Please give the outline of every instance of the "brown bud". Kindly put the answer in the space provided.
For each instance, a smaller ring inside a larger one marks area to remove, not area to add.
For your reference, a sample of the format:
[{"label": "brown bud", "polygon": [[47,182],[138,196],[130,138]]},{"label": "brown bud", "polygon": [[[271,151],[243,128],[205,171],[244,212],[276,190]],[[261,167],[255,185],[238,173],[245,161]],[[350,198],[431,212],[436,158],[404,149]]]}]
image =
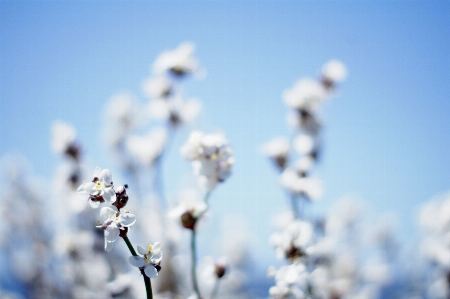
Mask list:
[{"label": "brown bud", "polygon": [[119,230],[119,236],[123,238],[126,237],[127,237],[128,227],[121,227]]},{"label": "brown bud", "polygon": [[127,203],[129,198],[126,192],[126,188],[128,188],[128,185],[125,184],[124,186],[120,186],[115,193],[116,195],[116,201],[112,204],[117,207],[118,211],[119,210],[124,207]]},{"label": "brown bud", "polygon": [[226,271],[226,265],[224,264],[216,264],[215,267],[215,273],[217,277],[217,278],[221,278],[225,275]]},{"label": "brown bud", "polygon": [[195,223],[196,225],[197,218],[193,216],[193,215],[189,210],[181,215],[181,220],[183,227],[193,230],[195,227]]}]

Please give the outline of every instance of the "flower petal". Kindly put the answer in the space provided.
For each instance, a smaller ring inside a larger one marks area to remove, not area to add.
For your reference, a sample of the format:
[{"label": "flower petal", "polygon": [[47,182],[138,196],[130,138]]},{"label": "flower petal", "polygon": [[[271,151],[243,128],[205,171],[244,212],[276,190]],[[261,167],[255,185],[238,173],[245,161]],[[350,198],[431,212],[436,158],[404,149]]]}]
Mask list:
[{"label": "flower petal", "polygon": [[112,181],[112,175],[109,169],[104,169],[100,172],[99,176],[99,180],[102,181],[107,182],[105,183],[110,184]]},{"label": "flower petal", "polygon": [[139,254],[143,255],[147,254],[147,250],[146,250],[140,246],[138,244],[137,249],[137,250]]},{"label": "flower petal", "polygon": [[98,208],[100,206],[100,202],[98,201],[93,201],[89,199],[88,200],[89,202],[91,207],[94,208]]},{"label": "flower petal", "polygon": [[78,187],[77,192],[80,193],[86,193],[86,191],[85,186],[86,188],[86,183],[83,183]]},{"label": "flower petal", "polygon": [[136,217],[134,214],[128,213],[121,213],[119,217],[119,222],[122,226],[127,227],[131,226],[132,225],[136,222]]},{"label": "flower petal", "polygon": [[119,236],[119,229],[115,223],[114,222],[107,226],[104,232],[105,236],[105,239],[109,242],[114,242]]},{"label": "flower petal", "polygon": [[143,267],[146,263],[145,264],[145,259],[139,256],[130,256],[129,259],[130,264],[136,267]]},{"label": "flower petal", "polygon": [[147,265],[144,270],[145,273],[149,278],[153,278],[158,276],[158,272],[154,266],[152,265]]},{"label": "flower petal", "polygon": [[103,207],[100,212],[100,216],[103,222],[105,222],[110,219],[113,219],[115,216],[115,210],[109,207]]},{"label": "flower petal", "polygon": [[105,192],[104,192],[103,197],[105,200],[106,201],[110,201],[108,202],[114,203],[116,199],[115,193],[114,189],[110,188],[105,188]]},{"label": "flower petal", "polygon": [[160,251],[153,253],[151,259],[152,263],[156,264],[160,262],[162,259],[162,252]]},{"label": "flower petal", "polygon": [[112,250],[113,246],[114,243],[112,242],[108,242],[106,238],[105,239],[105,251],[110,252]]}]

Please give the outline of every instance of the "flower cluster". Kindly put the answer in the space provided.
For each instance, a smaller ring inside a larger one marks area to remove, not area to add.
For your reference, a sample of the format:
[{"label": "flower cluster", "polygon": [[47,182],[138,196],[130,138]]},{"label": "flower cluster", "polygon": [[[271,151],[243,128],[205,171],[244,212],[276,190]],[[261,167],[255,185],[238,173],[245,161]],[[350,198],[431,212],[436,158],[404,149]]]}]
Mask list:
[{"label": "flower cluster", "polygon": [[231,167],[234,163],[234,158],[231,146],[222,134],[218,133],[212,134],[205,134],[199,131],[192,132],[184,146],[181,149],[182,156],[191,161],[193,166],[195,175],[197,176],[201,187],[206,191],[210,191],[214,189],[218,183],[225,181],[231,174]]}]

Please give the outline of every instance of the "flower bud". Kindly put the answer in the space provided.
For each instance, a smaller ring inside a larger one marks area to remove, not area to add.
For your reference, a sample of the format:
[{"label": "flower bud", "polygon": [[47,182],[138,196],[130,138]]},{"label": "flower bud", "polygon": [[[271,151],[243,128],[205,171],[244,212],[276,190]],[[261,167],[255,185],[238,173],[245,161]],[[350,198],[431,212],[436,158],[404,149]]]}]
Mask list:
[{"label": "flower bud", "polygon": [[120,186],[115,193],[116,195],[116,201],[112,204],[117,207],[118,211],[119,210],[124,207],[127,203],[129,198],[126,192],[126,188],[128,188],[128,186],[126,183],[124,186]]},{"label": "flower bud", "polygon": [[187,228],[188,229],[194,230],[197,219],[190,211],[185,211],[181,216],[181,220],[183,227]]}]

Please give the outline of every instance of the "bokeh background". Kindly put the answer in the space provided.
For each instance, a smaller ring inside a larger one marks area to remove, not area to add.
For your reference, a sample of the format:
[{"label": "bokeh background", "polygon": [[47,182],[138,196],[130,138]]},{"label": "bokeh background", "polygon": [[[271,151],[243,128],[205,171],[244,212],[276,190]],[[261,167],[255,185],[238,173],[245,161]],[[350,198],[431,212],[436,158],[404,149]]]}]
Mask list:
[{"label": "bokeh background", "polygon": [[189,163],[179,156],[179,148],[185,141],[191,128],[210,132],[222,130],[234,148],[236,160],[231,177],[215,191],[211,201],[211,217],[200,238],[201,254],[206,253],[224,219],[243,219],[252,238],[251,249],[259,277],[264,277],[268,266],[277,262],[267,239],[274,230],[271,220],[275,212],[286,208],[287,203],[276,172],[260,151],[261,145],[273,137],[291,134],[291,129],[286,121],[287,109],[280,95],[302,76],[315,77],[324,63],[331,59],[339,59],[348,67],[348,79],[339,86],[337,96],[325,105],[324,151],[315,174],[324,181],[325,196],[312,207],[313,213],[325,213],[338,198],[350,194],[363,198],[375,217],[396,213],[398,239],[405,244],[414,244],[418,239],[417,210],[429,198],[450,189],[450,17],[450,2],[446,1],[306,1],[67,1],[0,1],[0,155],[25,155],[34,174],[50,183],[60,159],[51,152],[51,124],[58,119],[74,124],[89,165],[115,169],[110,163],[110,153],[100,137],[106,101],[115,93],[125,91],[134,93],[144,101],[141,82],[150,75],[153,60],[163,51],[173,49],[186,40],[196,44],[196,55],[206,72],[203,79],[189,79],[184,85],[184,93],[199,98],[203,104],[203,110],[196,121],[177,135],[165,160],[165,188],[170,197],[184,185],[183,176],[192,171]]}]

